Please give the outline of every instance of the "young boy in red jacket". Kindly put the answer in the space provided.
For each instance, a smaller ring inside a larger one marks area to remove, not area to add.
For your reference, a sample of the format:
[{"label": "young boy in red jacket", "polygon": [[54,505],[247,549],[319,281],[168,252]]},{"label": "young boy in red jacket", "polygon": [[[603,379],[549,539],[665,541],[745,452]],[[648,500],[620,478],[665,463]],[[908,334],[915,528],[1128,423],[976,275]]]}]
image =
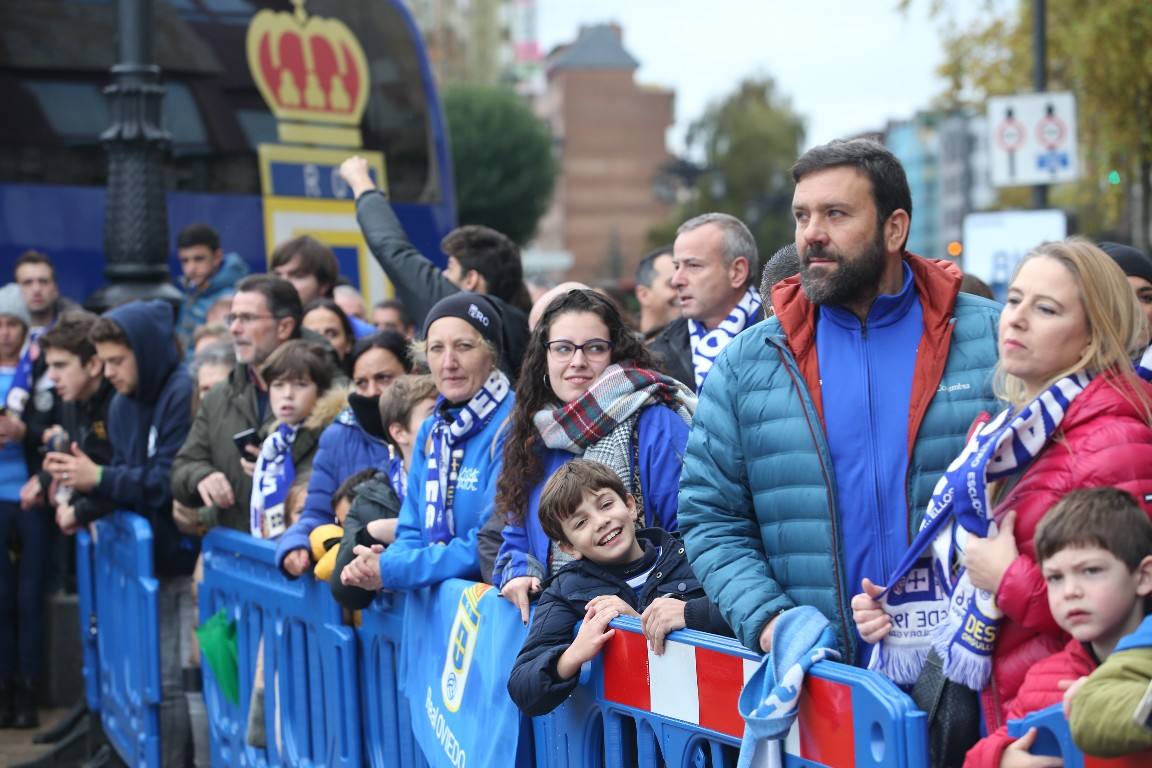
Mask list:
[{"label": "young boy in red jacket", "polygon": [[[1047,587],[1049,605],[1054,619],[1072,638],[1063,650],[1034,664],[1009,710],[1010,721],[1063,701],[1066,689],[1093,671],[1111,653],[1119,640],[1137,629],[1145,615],[1145,600],[1152,592],[1152,521],[1128,493],[1110,487],[1073,491],[1052,508],[1037,528],[1034,547]],[[966,756],[964,768],[1058,768],[1064,764],[1060,757],[1035,756],[1028,753],[1036,737],[1036,728],[1013,741],[1004,725],[975,745]]]}]

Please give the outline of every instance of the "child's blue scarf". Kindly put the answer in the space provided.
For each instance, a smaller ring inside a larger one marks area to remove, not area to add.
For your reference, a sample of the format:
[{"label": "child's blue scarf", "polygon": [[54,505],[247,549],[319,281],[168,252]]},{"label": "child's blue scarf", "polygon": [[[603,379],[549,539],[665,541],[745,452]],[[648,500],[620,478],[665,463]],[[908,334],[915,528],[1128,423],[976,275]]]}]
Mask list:
[{"label": "child's blue scarf", "polygon": [[252,535],[258,538],[273,538],[283,533],[287,527],[285,508],[288,491],[296,477],[292,453],[292,447],[300,427],[282,424],[264,440],[256,463],[250,513]]},{"label": "child's blue scarf", "polygon": [[424,526],[429,543],[448,543],[455,535],[453,506],[456,483],[464,450],[464,444],[474,435],[482,431],[511,391],[511,385],[507,376],[498,369],[492,372],[483,386],[450,420],[446,415],[444,396],[438,397],[434,410],[434,423],[430,434],[427,461],[427,478],[425,486],[425,515]]},{"label": "child's blue scarf", "polygon": [[975,588],[962,565],[964,548],[968,536],[988,537],[997,531],[987,493],[988,482],[1020,473],[1047,445],[1057,431],[1071,402],[1088,386],[1091,377],[1081,371],[1057,381],[1017,413],[1007,409],[977,430],[936,486],[919,533],[895,571],[890,586],[880,599],[893,621],[892,631],[874,650],[869,666],[900,684],[912,684],[918,678],[930,648],[934,648],[942,660],[945,677],[977,691],[983,688],[988,679],[1001,613],[992,594]]}]

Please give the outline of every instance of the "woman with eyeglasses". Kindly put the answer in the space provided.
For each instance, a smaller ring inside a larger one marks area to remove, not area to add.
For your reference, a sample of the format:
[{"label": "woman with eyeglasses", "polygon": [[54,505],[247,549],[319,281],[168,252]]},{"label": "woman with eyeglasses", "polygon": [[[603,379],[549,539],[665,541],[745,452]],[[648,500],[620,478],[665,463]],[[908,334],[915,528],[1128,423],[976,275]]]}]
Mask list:
[{"label": "woman with eyeglasses", "polygon": [[610,302],[593,290],[578,289],[552,300],[533,331],[520,373],[510,427],[504,450],[504,468],[497,485],[496,514],[507,522],[492,579],[504,596],[519,607],[526,623],[530,596],[539,592],[542,581],[569,559],[543,532],[536,513],[543,484],[558,467],[579,456],[612,467],[636,501],[638,522],[675,531],[679,477],[696,398],[684,385],[657,371],[651,355]]},{"label": "woman with eyeglasses", "polygon": [[364,469],[375,468],[388,472],[395,490],[401,494],[402,462],[386,441],[379,411],[379,397],[397,377],[412,372],[413,364],[406,338],[393,331],[383,331],[356,342],[349,357],[352,374],[352,390],[335,389],[316,406],[321,412],[338,411],[321,435],[309,478],[307,494],[300,519],[281,535],[277,545],[276,562],[287,575],[297,578],[311,566],[309,535],[317,526],[336,521],[331,498],[345,479]]}]

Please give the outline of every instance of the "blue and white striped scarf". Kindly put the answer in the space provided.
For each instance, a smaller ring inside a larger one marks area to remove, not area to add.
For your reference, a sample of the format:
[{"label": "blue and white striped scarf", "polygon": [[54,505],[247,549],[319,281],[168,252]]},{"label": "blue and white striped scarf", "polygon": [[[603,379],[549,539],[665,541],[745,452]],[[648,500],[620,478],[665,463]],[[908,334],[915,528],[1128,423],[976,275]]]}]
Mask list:
[{"label": "blue and white striped scarf", "polygon": [[713,330],[709,331],[702,325],[689,318],[688,322],[696,391],[700,391],[709,372],[720,352],[743,330],[756,322],[760,315],[762,300],[758,293],[749,287],[740,301],[727,317]]},{"label": "blue and white striped scarf", "polygon": [[888,588],[880,599],[894,624],[889,635],[876,646],[868,666],[900,684],[912,684],[918,678],[930,648],[935,648],[942,661],[946,678],[978,691],[987,683],[1001,613],[992,594],[975,588],[961,562],[968,535],[987,537],[997,532],[987,491],[988,482],[1020,473],[1046,447],[1062,421],[1071,402],[1087,387],[1091,379],[1084,371],[1060,379],[1015,414],[1010,407],[979,428],[936,485],[918,535],[895,570]]},{"label": "blue and white striped scarf", "polygon": [[16,415],[22,416],[34,385],[33,376],[34,365],[41,351],[37,342],[39,335],[51,326],[47,326],[29,331],[11,383],[4,397],[4,405]]},{"label": "blue and white striped scarf", "polygon": [[281,535],[288,528],[285,507],[288,491],[296,477],[292,453],[292,447],[300,427],[282,424],[263,441],[256,463],[250,509],[250,531],[254,537],[270,539]]},{"label": "blue and white striped scarf", "polygon": [[425,490],[425,515],[424,526],[429,543],[445,544],[455,536],[453,506],[456,483],[465,444],[470,437],[482,431],[511,391],[511,383],[503,372],[497,369],[490,374],[483,387],[458,412],[450,422],[446,417],[443,408],[446,402],[443,396],[438,397],[434,410],[435,421],[430,433]]}]

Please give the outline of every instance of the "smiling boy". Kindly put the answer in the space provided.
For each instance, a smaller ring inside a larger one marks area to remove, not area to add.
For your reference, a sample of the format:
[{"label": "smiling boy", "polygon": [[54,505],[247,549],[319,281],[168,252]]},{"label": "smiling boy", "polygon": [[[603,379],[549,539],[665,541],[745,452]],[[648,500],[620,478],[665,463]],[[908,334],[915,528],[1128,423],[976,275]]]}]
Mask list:
[{"label": "smiling boy", "polygon": [[[595,657],[616,631],[607,625],[619,615],[638,616],[654,653],[662,654],[667,633],[685,628],[731,636],[731,632],[691,571],[680,538],[658,528],[636,529],[636,503],[613,470],[599,463],[577,458],[558,469],[543,489],[539,506],[540,522],[545,532],[561,551],[575,558],[546,582],[527,637],[511,673],[507,690],[518,707],[531,717],[546,714],[561,704],[576,689],[581,665]],[[573,629],[583,620],[574,640]]]},{"label": "smiling boy", "polygon": [[[1145,600],[1152,592],[1152,521],[1128,493],[1112,488],[1078,490],[1065,496],[1042,520],[1035,534],[1035,550],[1047,587],[1048,601],[1054,621],[1073,638],[1063,650],[1034,664],[1008,712],[1010,721],[1062,701],[1069,685],[1088,675],[1111,654],[1120,639],[1136,630],[1145,616]],[[1016,741],[1009,736],[1004,725],[969,750],[964,768],[1029,766],[1033,768],[1056,768],[1063,765],[1061,758],[1028,754],[1037,734],[1035,728]]]}]

